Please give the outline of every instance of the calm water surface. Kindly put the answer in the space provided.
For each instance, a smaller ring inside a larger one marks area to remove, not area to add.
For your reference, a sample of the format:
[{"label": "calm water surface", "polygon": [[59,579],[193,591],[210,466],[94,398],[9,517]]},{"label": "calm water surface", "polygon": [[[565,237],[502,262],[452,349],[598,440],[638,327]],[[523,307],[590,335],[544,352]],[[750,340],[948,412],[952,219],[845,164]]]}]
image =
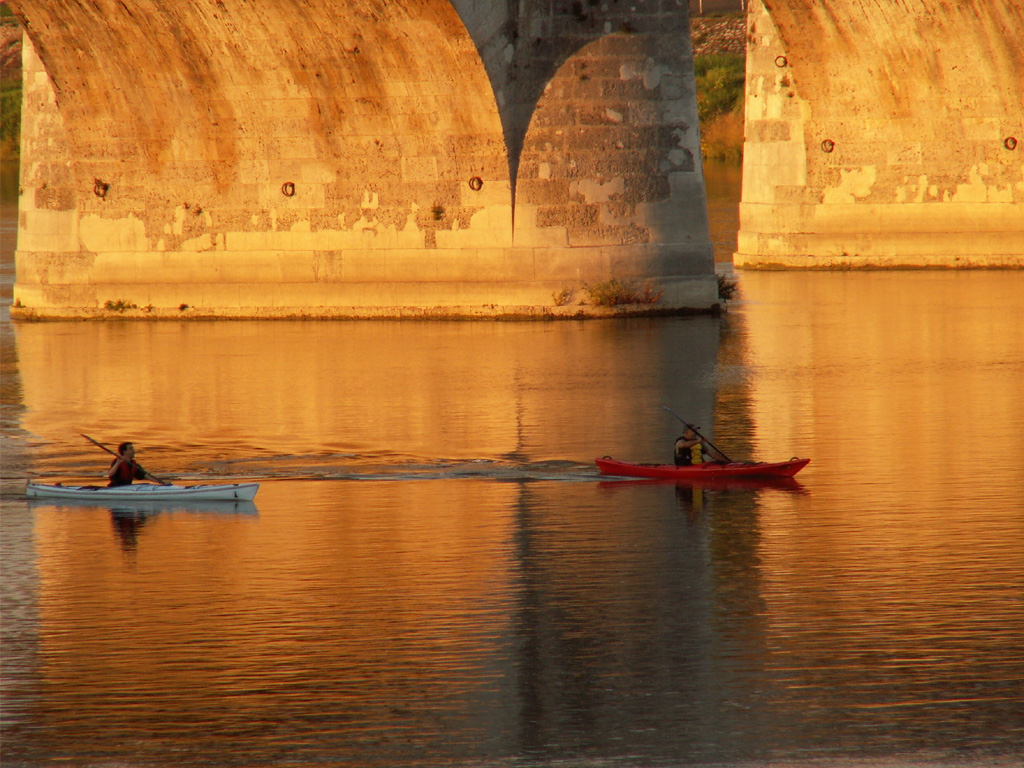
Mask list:
[{"label": "calm water surface", "polygon": [[[294,766],[1021,765],[1024,735],[1024,273],[741,273],[742,297],[723,318],[537,323],[354,322],[10,323],[10,239],[5,239],[2,339],[2,753],[4,766]],[[23,479],[98,482],[108,462],[80,433],[106,441],[135,440],[141,462],[155,473],[190,482],[260,481],[252,507],[138,509],[28,503]],[[734,459],[813,458],[792,487],[697,488],[598,477],[594,456],[666,461],[679,427],[662,405],[693,418]]]}]

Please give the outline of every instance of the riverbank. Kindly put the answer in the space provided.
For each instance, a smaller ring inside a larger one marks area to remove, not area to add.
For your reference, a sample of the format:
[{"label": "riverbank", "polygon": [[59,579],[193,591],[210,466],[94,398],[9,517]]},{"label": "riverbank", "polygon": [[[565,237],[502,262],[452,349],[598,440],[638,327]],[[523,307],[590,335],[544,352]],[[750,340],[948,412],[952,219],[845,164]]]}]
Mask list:
[{"label": "riverbank", "polygon": [[707,160],[719,160],[739,163],[743,156],[746,31],[746,18],[743,12],[713,16],[693,17],[691,21],[691,35],[694,53],[695,74],[700,118],[702,155]]},{"label": "riverbank", "polygon": [[691,38],[695,56],[727,54],[745,56],[746,44],[746,18],[743,12],[710,16],[695,16],[691,18]]}]

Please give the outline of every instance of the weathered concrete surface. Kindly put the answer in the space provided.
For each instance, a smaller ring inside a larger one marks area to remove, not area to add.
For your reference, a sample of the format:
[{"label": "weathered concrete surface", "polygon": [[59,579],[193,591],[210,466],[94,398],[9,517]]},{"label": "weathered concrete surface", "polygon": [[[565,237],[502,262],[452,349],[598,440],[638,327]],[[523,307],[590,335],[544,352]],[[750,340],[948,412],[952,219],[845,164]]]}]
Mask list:
[{"label": "weathered concrete surface", "polygon": [[987,0],[750,0],[748,18],[746,125],[742,198],[736,266],[752,268],[1024,267],[1024,36],[1024,2],[991,2]]},{"label": "weathered concrete surface", "polygon": [[24,317],[108,315],[107,304],[149,316],[279,316],[540,315],[590,313],[584,288],[611,279],[651,283],[664,294],[653,310],[712,307],[718,300],[706,214],[686,4],[682,0],[564,4],[527,0],[515,4],[438,0],[306,2],[302,0],[161,0],[138,7],[113,0],[11,0],[32,42],[25,45],[22,183],[14,315]]}]

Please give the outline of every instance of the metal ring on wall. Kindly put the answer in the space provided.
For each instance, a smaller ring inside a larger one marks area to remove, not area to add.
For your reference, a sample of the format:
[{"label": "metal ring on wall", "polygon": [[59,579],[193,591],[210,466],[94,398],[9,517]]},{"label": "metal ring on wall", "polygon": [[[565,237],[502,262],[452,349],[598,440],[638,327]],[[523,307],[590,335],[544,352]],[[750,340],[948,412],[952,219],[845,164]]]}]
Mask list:
[{"label": "metal ring on wall", "polygon": [[835,142],[830,139],[825,139],[821,144],[821,148],[823,152],[828,153],[833,153],[835,146]]},{"label": "metal ring on wall", "polygon": [[1016,137],[1011,136],[1004,139],[1004,147],[1007,149],[1012,151],[1016,149],[1018,143]]},{"label": "metal ring on wall", "polygon": [[295,187],[294,183],[290,182],[285,182],[281,188],[282,194],[287,197],[293,197],[295,193]]},{"label": "metal ring on wall", "polygon": [[781,55],[776,57],[775,62],[776,66],[780,68],[785,68],[788,64],[787,57]]},{"label": "metal ring on wall", "polygon": [[475,176],[470,179],[468,183],[471,189],[475,191],[479,191],[483,185],[483,180],[479,176]]}]

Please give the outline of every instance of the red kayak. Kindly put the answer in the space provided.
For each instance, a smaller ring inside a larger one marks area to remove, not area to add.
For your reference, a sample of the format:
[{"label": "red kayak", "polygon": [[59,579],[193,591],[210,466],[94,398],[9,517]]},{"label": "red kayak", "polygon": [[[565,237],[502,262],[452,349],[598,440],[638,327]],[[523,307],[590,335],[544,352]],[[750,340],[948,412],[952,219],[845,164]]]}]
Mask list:
[{"label": "red kayak", "polygon": [[792,477],[810,462],[808,458],[794,458],[787,461],[773,463],[761,462],[707,463],[691,466],[682,466],[626,463],[606,457],[594,460],[603,475],[665,479],[675,479],[695,482],[702,479],[717,480],[732,478],[748,478],[764,477],[773,478]]}]

